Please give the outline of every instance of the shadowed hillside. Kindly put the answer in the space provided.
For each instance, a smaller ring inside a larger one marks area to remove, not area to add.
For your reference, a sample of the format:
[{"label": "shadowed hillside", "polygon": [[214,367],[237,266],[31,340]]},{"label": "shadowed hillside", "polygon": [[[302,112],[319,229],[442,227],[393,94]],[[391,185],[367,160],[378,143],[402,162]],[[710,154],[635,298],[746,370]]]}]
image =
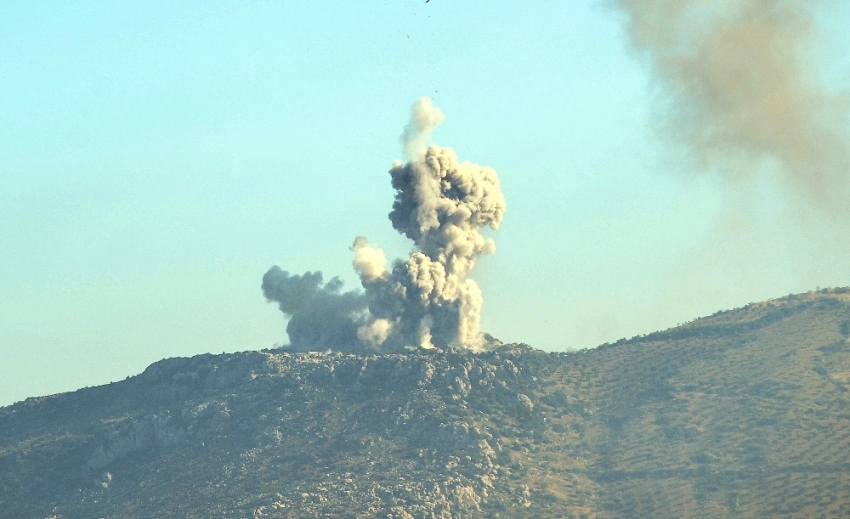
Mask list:
[{"label": "shadowed hillside", "polygon": [[571,517],[578,518],[693,517],[850,517],[850,288],[796,295],[721,313],[669,330],[575,353],[544,353],[522,345],[504,346],[486,353],[430,350],[404,354],[364,355],[267,351],[163,360],[124,382],[26,401],[0,409],[0,516],[13,518],[304,517]]}]

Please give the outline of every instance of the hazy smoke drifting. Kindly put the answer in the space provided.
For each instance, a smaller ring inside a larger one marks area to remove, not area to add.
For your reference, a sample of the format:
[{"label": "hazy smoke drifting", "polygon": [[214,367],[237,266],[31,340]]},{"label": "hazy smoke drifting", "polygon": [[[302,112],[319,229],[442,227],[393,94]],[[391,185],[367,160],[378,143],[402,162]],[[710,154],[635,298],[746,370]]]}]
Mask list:
[{"label": "hazy smoke drifting", "polygon": [[737,176],[761,166],[765,159],[776,164],[792,189],[820,209],[834,213],[843,211],[850,165],[850,145],[847,128],[849,110],[846,97],[829,93],[813,64],[805,55],[817,32],[812,9],[823,4],[823,0],[612,0],[627,15],[630,44],[649,58],[657,78],[671,98],[671,132],[692,150],[703,167],[719,167]]},{"label": "hazy smoke drifting", "polygon": [[336,277],[323,286],[321,273],[306,273],[302,276],[291,275],[275,266],[264,275],[262,287],[266,298],[279,303],[281,311],[291,318],[287,328],[293,349],[334,349],[348,351],[392,351],[413,347],[458,347],[481,349],[485,345],[479,330],[482,295],[476,283],[467,277],[480,255],[495,252],[495,242],[479,233],[482,227],[498,228],[505,210],[505,202],[495,170],[467,162],[459,163],[453,149],[428,145],[431,132],[446,118],[428,99],[422,98],[414,105],[411,119],[401,136],[407,163],[396,162],[390,171],[392,185],[397,191],[389,217],[394,228],[414,242],[415,246],[409,258],[403,261],[397,260],[389,270],[384,252],[363,237],[357,237],[351,249],[355,255],[353,265],[360,278],[364,291],[341,293],[341,282]]}]

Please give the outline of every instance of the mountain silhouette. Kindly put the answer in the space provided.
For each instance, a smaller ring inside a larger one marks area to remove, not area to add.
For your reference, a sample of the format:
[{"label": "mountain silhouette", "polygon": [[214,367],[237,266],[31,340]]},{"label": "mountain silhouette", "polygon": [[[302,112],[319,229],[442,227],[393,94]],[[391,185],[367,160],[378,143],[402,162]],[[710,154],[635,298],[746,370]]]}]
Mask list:
[{"label": "mountain silhouette", "polygon": [[828,289],[755,304],[703,318],[672,329],[575,352],[549,354],[522,344],[503,345],[482,353],[440,349],[370,355],[269,350],[162,360],[124,381],[63,394],[31,399],[0,409],[0,518],[214,518],[377,517],[386,518],[517,517],[556,518],[849,517],[850,505],[850,289]]}]

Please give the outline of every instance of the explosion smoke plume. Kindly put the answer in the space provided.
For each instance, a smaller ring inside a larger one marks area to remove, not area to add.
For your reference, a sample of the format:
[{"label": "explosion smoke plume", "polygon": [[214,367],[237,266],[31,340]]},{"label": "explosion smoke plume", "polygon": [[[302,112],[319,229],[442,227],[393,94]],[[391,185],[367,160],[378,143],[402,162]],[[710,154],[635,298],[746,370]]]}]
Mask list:
[{"label": "explosion smoke plume", "polygon": [[775,163],[791,188],[815,207],[830,213],[844,211],[850,160],[850,141],[847,130],[849,108],[846,97],[830,93],[805,55],[817,33],[813,10],[824,2],[817,0],[612,0],[626,15],[631,46],[648,57],[661,86],[671,97],[671,128],[704,167],[718,167],[735,175],[743,175],[767,163]]},{"label": "explosion smoke plume", "polygon": [[395,261],[390,270],[383,250],[358,236],[351,248],[355,255],[353,265],[360,278],[364,291],[341,292],[342,283],[337,277],[324,284],[321,272],[292,275],[274,265],[263,277],[262,289],[268,301],[277,301],[282,312],[291,318],[287,327],[292,348],[300,350],[394,351],[412,347],[461,347],[477,350],[485,346],[479,327],[482,295],[476,283],[467,277],[480,255],[495,252],[495,242],[481,234],[480,229],[486,226],[497,230],[505,211],[505,202],[495,170],[467,162],[459,163],[453,149],[427,145],[431,133],[446,117],[424,96],[414,105],[411,119],[401,136],[407,163],[395,162],[390,172],[395,198],[389,217],[394,228],[414,242],[415,248],[408,259]]}]

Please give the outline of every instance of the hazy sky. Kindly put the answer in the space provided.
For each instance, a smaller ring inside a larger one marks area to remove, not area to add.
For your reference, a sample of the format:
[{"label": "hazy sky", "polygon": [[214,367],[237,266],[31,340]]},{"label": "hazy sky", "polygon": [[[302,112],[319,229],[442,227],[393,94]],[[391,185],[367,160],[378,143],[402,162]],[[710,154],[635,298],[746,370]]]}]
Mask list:
[{"label": "hazy sky", "polygon": [[[807,206],[770,160],[742,178],[717,167],[701,169],[685,149],[671,141],[665,84],[654,76],[653,56],[629,46],[624,13],[595,0],[522,2],[423,0],[380,2],[17,2],[0,6],[0,404],[120,380],[165,357],[265,348],[287,343],[284,318],[259,290],[263,274],[274,263],[295,274],[314,269],[358,287],[349,248],[358,234],[383,247],[390,257],[406,257],[411,243],[393,230],[387,217],[394,196],[387,170],[403,155],[399,138],[416,98],[429,95],[448,118],[434,134],[435,143],[455,148],[460,158],[497,169],[508,206],[494,255],[483,258],[472,275],[485,293],[482,329],[504,341],[524,342],[546,350],[575,350],[672,326],[723,309],[819,287],[850,285],[848,218]],[[850,7],[822,1],[807,62],[836,96],[850,84]]]}]

